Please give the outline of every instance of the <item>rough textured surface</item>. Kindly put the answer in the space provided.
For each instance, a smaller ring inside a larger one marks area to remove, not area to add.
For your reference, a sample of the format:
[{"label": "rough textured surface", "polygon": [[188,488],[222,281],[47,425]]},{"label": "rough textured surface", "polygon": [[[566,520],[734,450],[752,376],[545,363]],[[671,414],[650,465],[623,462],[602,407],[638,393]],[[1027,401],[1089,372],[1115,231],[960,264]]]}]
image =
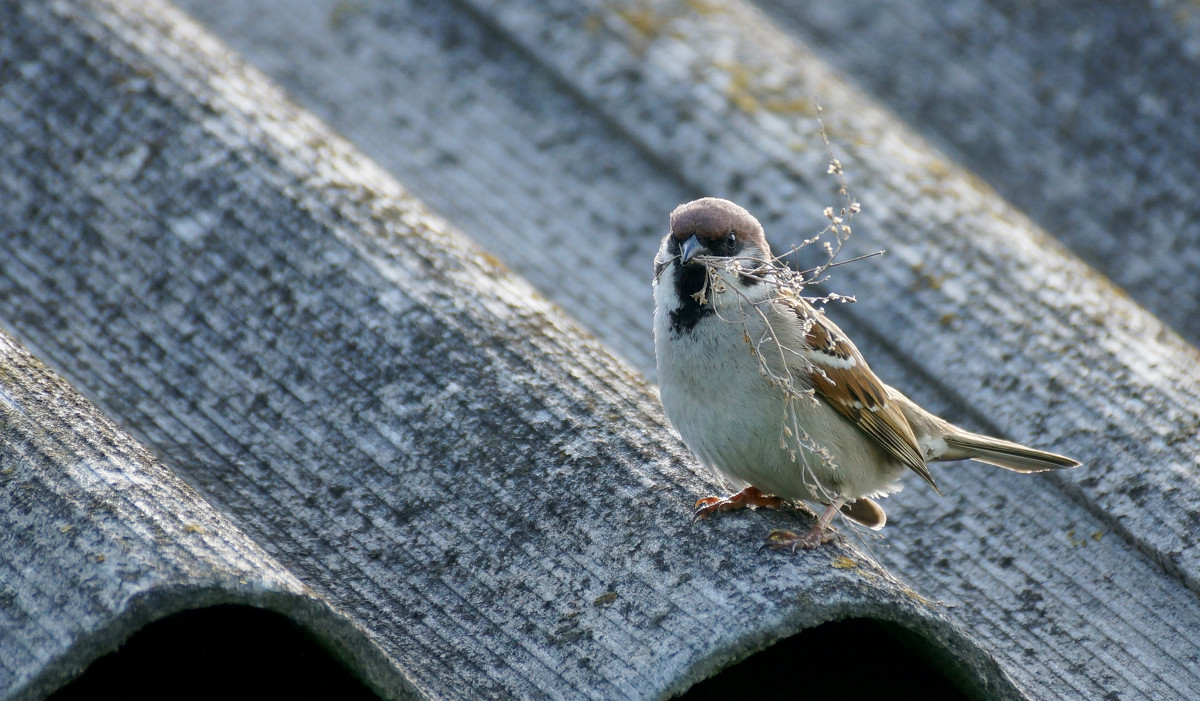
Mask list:
[{"label": "rough textured surface", "polygon": [[274,558],[73,389],[7,336],[0,332],[0,569],[0,693],[6,698],[39,698],[82,671],[92,659],[113,649],[134,629],[176,611],[218,603],[242,603],[276,610],[311,628],[320,638],[378,685],[400,690],[406,687],[403,677],[366,642],[367,635],[338,616]]},{"label": "rough textured surface", "polygon": [[[834,311],[884,378],[955,421],[1081,457],[1088,465],[1058,481],[1009,475],[978,466],[938,467],[937,476],[950,495],[942,500],[916,486],[889,501],[892,525],[872,548],[893,571],[933,596],[960,605],[951,613],[983,639],[1034,696],[1195,694],[1198,631],[1196,442],[1199,432],[1197,352],[1059,247],[975,176],[954,166],[923,139],[838,79],[814,54],[751,7],[723,2],[510,2],[313,4],[305,15],[285,3],[184,3],[438,210],[533,282],[643,370],[650,371],[648,263],[673,205],[702,193],[734,198],[757,213],[778,245],[794,242],[821,228],[820,208],[836,203],[812,117],[812,99],[819,96],[863,214],[854,221],[859,251],[886,248],[889,256],[838,270],[833,284],[861,303]],[[1034,215],[1072,242],[1074,222],[1097,247],[1071,244],[1185,331],[1191,294],[1155,299],[1155,290],[1185,290],[1196,283],[1186,237],[1121,248],[1126,231],[1105,219],[1126,193],[1139,221],[1166,217],[1143,230],[1185,236],[1188,217],[1154,206],[1153,187],[1185,187],[1194,159],[1164,159],[1158,154],[1195,148],[1186,130],[1119,128],[1129,83],[1111,78],[1137,62],[1095,67],[1087,83],[1047,81],[1046,97],[1110,105],[1111,121],[1081,126],[1107,134],[1091,154],[1022,111],[996,134],[1031,135],[1031,148],[977,156],[1003,173],[984,172],[1004,192],[1030,167],[1033,181],[1066,188]],[[1195,53],[1172,26],[1175,5],[1138,9],[1145,43],[1118,42],[1124,53],[1157,41],[1176,57],[1176,76]],[[896,71],[897,81],[923,82],[925,92],[973,84],[959,55],[949,54],[936,75],[963,75],[956,83]],[[854,45],[875,66],[918,60],[882,40]],[[1182,174],[1131,181],[1120,168],[1097,165],[1113,157]],[[1110,28],[1121,24],[1119,8],[1098,3],[1093,19]],[[1068,184],[1089,189],[1090,197],[1071,202]],[[960,117],[981,92],[962,92]],[[1156,87],[1186,93],[1194,79]],[[1067,51],[1060,42],[1045,40],[1044,52]],[[1040,24],[1013,11],[1030,33]],[[1030,183],[1022,204],[1040,192]],[[966,146],[967,136],[940,139]]]},{"label": "rough textured surface", "polygon": [[[664,432],[650,392],[552,311],[524,301],[529,289],[488,263],[325,133],[166,9],[6,2],[0,89],[0,320],[152,447],[293,576],[378,635],[358,651],[382,650],[429,695],[455,695],[438,684],[492,690],[591,688],[598,695],[659,693],[786,631],[850,609],[823,597],[857,579],[818,560],[750,559],[748,544],[792,516],[762,513],[690,527],[685,504],[710,488]],[[1196,454],[1200,423],[1197,352],[1062,249],[976,178],[840,80],[793,36],[741,3],[374,2],[277,3],[184,3],[424,200],[546,293],[638,367],[650,373],[648,264],[671,207],[700,193],[732,197],[753,209],[779,245],[813,234],[833,193],[810,105],[819,96],[863,214],[854,221],[858,250],[889,249],[888,257],[839,269],[833,285],[862,301],[834,312],[884,378],[951,419],[1083,458],[1087,467],[1058,480],[1010,475],[979,466],[938,467],[945,500],[917,486],[889,500],[890,527],[868,546],[893,573],[937,600],[1031,697],[1188,697],[1200,695]],[[855,13],[786,20],[834,52],[853,39],[840,64],[880,77],[862,81],[1186,335],[1194,313],[1193,215],[1177,207],[1191,181],[1190,64],[1196,54],[1184,4],[1088,13],[1078,38],[1120,31],[1140,41],[1091,41],[1088,80],[1072,79],[1054,23],[1015,7],[1001,32],[994,10],[959,1],[956,13],[862,18],[863,36],[848,37]],[[60,632],[2,688],[16,690],[51,656],[72,648],[76,669],[90,651]],[[973,79],[998,57],[1052,72],[1046,82]],[[995,43],[984,58],[969,50],[986,31],[1030,42],[1020,51]],[[1099,60],[1149,52],[1167,59],[1124,81],[1117,77],[1148,63]],[[916,614],[875,591],[879,615]],[[748,599],[761,620],[721,617]],[[583,500],[580,488],[603,478],[612,492]],[[1073,102],[1083,106],[1073,122],[1044,116]],[[432,241],[474,261],[459,270]],[[930,35],[888,51],[914,25]],[[494,527],[468,521],[484,504]],[[679,646],[703,635],[707,653]],[[479,293],[448,298],[446,283]],[[516,597],[482,607],[498,589]],[[530,411],[527,397],[559,397]],[[1148,237],[1124,247],[1129,228]]]},{"label": "rough textured surface", "polygon": [[1200,176],[1200,106],[1193,87],[1200,78],[1200,6],[1186,0],[1076,1],[1049,4],[959,0],[927,3],[863,1],[820,3],[757,0],[773,19],[806,40],[918,131],[935,141],[1019,208],[1194,343],[1200,342],[1200,199],[1194,195]]},{"label": "rough textured surface", "polygon": [[33,1],[0,5],[0,159],[0,321],[160,457],[160,463],[5,337],[0,386],[6,509],[1,510],[3,614],[22,623],[0,627],[0,697],[38,697],[149,618],[184,606],[236,601],[273,606],[313,629],[382,694],[448,698],[654,698],[676,693],[723,665],[803,627],[852,615],[888,619],[928,637],[992,698],[1019,693],[990,657],[925,601],[845,543],[798,556],[754,552],[769,526],[805,527],[805,516],[786,511],[694,524],[689,507],[712,489],[668,431],[651,387],[514,276],[422,208],[386,176],[171,8],[152,3]]}]

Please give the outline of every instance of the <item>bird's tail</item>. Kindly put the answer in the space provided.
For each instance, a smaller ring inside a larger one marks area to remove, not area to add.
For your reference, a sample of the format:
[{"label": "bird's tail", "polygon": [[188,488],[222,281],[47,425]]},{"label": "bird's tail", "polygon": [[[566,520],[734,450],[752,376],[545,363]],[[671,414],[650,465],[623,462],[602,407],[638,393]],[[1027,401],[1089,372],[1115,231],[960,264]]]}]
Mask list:
[{"label": "bird's tail", "polygon": [[947,450],[940,458],[944,460],[972,459],[1004,468],[1024,473],[1040,472],[1049,470],[1078,467],[1081,463],[1065,456],[1031,448],[1012,442],[963,431],[945,436]]}]

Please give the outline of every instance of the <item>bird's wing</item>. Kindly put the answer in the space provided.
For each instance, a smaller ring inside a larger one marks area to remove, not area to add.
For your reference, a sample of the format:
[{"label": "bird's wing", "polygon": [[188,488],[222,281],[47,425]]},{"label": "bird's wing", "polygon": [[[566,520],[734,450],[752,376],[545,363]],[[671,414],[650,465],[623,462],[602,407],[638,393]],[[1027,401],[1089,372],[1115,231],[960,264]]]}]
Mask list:
[{"label": "bird's wing", "polygon": [[897,405],[888,401],[887,389],[869,367],[856,347],[824,314],[801,300],[788,300],[795,312],[808,327],[804,339],[806,347],[798,354],[809,361],[807,368],[791,368],[796,372],[806,372],[816,392],[840,413],[892,455],[919,475],[941,494],[928,469],[910,425]]}]

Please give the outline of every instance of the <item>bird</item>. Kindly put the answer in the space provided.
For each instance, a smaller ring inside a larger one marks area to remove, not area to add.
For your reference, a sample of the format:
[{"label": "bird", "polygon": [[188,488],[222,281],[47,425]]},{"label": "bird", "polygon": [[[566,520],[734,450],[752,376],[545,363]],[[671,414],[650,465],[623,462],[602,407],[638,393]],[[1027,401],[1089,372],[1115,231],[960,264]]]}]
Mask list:
[{"label": "bird", "polygon": [[900,490],[900,479],[911,470],[942,494],[927,465],[932,462],[971,459],[1025,474],[1080,466],[1075,459],[964,430],[929,412],[876,376],[850,338],[801,292],[787,268],[774,259],[761,223],[743,207],[725,199],[707,197],[680,205],[670,214],[670,227],[655,256],[653,334],[661,400],[668,419],[698,461],[740,490],[726,497],[705,496],[695,503],[695,518],[746,507],[778,507],[785,503],[813,502],[826,506],[810,532],[800,535],[783,529],[770,532],[769,544],[778,548],[812,549],[835,538],[829,526],[838,513],[875,531],[884,528],[886,513],[876,500]]}]

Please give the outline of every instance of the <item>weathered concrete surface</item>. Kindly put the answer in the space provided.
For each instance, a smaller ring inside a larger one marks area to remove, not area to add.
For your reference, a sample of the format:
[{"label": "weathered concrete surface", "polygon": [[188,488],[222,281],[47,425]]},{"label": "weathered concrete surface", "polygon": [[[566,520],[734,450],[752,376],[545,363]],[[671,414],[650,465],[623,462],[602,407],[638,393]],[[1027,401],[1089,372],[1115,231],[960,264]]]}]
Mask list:
[{"label": "weathered concrete surface", "polygon": [[[1196,447],[1200,424],[1196,351],[1059,247],[978,178],[956,167],[919,136],[838,78],[811,51],[753,9],[734,2],[509,2],[312,4],[302,13],[287,3],[183,3],[436,208],[502,258],[639,367],[650,372],[648,263],[672,205],[703,193],[732,197],[756,211],[778,244],[794,242],[819,230],[821,207],[836,203],[809,106],[820,97],[855,194],[866,209],[854,223],[859,250],[888,248],[889,256],[838,270],[833,284],[861,302],[835,312],[885,378],[954,420],[1075,455],[1088,465],[1058,482],[999,473],[979,466],[939,467],[946,500],[916,488],[890,500],[892,523],[876,553],[897,574],[958,607],[950,613],[984,638],[1023,687],[1036,696],[1187,695],[1197,689],[1192,641],[1197,639]],[[1157,288],[1189,290],[1192,247],[1176,243],[1078,249],[1150,304]],[[1034,214],[1058,231],[1087,220],[1088,237],[1107,230],[1106,170],[1061,141],[1066,165],[1039,162],[1032,176],[1064,188],[1055,199],[1067,224],[1052,224],[1043,208]],[[1096,124],[1114,145],[1094,155],[1145,163],[1160,158],[1146,133]],[[1062,99],[1111,102],[1131,85],[1116,81],[1107,97],[1096,92],[1106,81],[1099,72],[1084,96],[1067,80]],[[987,176],[1005,188],[1040,151],[1034,148],[994,162],[1008,174]],[[1192,296],[1179,295],[1156,307],[1180,329]],[[1157,202],[1139,182],[1131,201],[1143,219],[1173,213],[1136,202]],[[1070,185],[1101,189],[1068,209]],[[1045,125],[1033,119],[1031,139],[1046,144]],[[1183,52],[1177,37],[1147,35]],[[1177,149],[1195,148],[1182,125]],[[1170,176],[1158,184],[1176,188],[1187,180]],[[1013,135],[1026,126],[1019,117],[1006,127]],[[1165,26],[1162,9],[1145,30]],[[1076,173],[1059,183],[1057,167]]]},{"label": "weathered concrete surface", "polygon": [[[806,526],[803,516],[787,511],[693,524],[689,507],[712,489],[669,432],[651,387],[516,277],[428,212],[384,174],[173,9],[154,3],[33,1],[0,5],[0,160],[0,323],[54,365],[120,425],[162,456],[157,460],[5,338],[0,347],[6,509],[1,510],[3,614],[21,623],[0,627],[0,650],[26,650],[0,667],[0,697],[37,697],[149,618],[185,606],[237,601],[273,606],[312,628],[387,697],[656,698],[680,691],[724,664],[804,627],[850,615],[889,619],[931,638],[990,697],[1018,695],[1004,671],[942,614],[847,544],[797,556],[754,552],[769,526]],[[308,601],[306,616],[276,599]],[[138,578],[134,587],[113,570],[123,565]],[[75,521],[85,539],[61,533]]]},{"label": "weathered concrete surface", "polygon": [[915,3],[868,0],[828,3],[756,0],[775,22],[805,40],[923,135],[933,140],[1076,253],[1099,269],[1194,344],[1200,341],[1200,176],[1200,106],[1194,87],[1200,77],[1200,6],[1186,0],[1075,0],[1051,3],[1000,3],[978,0]]},{"label": "weathered concrete surface", "polygon": [[402,691],[408,687],[401,674],[369,643],[367,635],[336,613],[256,542],[67,384],[0,331],[0,569],[0,696],[39,699],[83,670],[92,659],[110,651],[140,626],[176,611],[219,603],[239,603],[277,610],[309,628],[377,686]]}]

